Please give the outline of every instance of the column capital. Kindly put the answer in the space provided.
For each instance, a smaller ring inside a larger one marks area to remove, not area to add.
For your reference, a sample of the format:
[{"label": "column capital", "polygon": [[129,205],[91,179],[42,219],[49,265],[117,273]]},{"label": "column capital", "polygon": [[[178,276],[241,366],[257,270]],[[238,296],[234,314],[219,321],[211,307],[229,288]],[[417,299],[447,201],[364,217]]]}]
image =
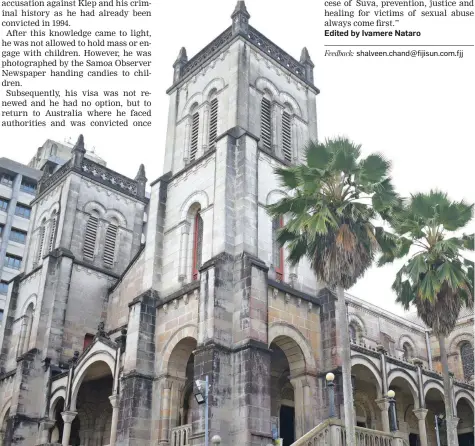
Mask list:
[{"label": "column capital", "polygon": [[387,411],[389,408],[390,403],[389,402],[388,398],[384,397],[383,398],[377,399],[375,401],[381,411]]},{"label": "column capital", "polygon": [[458,424],[460,420],[460,418],[456,417],[449,417],[451,418],[447,418],[446,421],[448,427],[453,427],[451,428],[456,429]]},{"label": "column capital", "polygon": [[109,399],[113,409],[117,409],[119,406],[120,398],[119,394],[116,394],[109,396]]},{"label": "column capital", "polygon": [[418,420],[425,420],[428,410],[424,408],[419,408],[413,410],[414,415],[416,416]]},{"label": "column capital", "polygon": [[65,411],[60,413],[65,423],[72,423],[72,422],[77,415],[77,412],[69,411]]}]

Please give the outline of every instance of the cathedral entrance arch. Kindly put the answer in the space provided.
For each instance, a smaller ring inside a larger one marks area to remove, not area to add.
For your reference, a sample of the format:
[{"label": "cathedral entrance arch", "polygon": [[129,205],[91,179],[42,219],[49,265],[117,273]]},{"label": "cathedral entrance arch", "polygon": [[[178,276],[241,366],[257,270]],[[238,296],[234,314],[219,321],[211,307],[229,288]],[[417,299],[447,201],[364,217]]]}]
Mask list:
[{"label": "cathedral entrance arch", "polygon": [[159,443],[174,446],[188,445],[191,432],[191,425],[194,418],[194,413],[198,408],[193,393],[194,371],[194,351],[197,346],[197,340],[183,329],[173,337],[165,348],[161,367],[162,377],[160,384],[160,422]]},{"label": "cathedral entrance arch", "polygon": [[305,352],[308,346],[305,341],[298,336],[289,336],[291,333],[285,333],[285,327],[272,326],[269,333],[271,356],[271,421],[273,426],[279,433],[284,445],[290,445],[298,438],[312,428],[313,418],[313,409],[311,403],[311,397],[314,387],[314,376],[309,374],[309,369],[314,369],[314,361],[308,348],[306,352],[311,362],[310,367]]}]

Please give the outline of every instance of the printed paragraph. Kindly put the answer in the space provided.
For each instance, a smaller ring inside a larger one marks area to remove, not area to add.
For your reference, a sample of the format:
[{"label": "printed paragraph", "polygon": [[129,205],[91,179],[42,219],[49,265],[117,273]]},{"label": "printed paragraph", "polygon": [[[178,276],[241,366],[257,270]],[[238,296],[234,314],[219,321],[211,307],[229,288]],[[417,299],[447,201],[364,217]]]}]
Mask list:
[{"label": "printed paragraph", "polygon": [[1,34],[2,44],[1,77],[2,92],[1,96],[2,114],[1,125],[5,127],[86,126],[119,126],[148,127],[152,125],[152,109],[151,76],[153,72],[152,61],[152,2],[145,0],[108,0],[102,1],[72,0],[39,1],[33,0],[1,0]]}]

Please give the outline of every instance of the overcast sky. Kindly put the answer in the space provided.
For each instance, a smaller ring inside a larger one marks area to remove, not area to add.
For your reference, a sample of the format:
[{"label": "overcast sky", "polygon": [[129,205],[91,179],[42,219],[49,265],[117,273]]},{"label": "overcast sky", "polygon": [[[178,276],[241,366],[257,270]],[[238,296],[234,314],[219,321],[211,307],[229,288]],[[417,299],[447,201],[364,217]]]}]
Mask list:
[{"label": "overcast sky", "polygon": [[[439,188],[448,192],[452,198],[475,201],[473,171],[474,147],[473,141],[475,90],[473,81],[475,48],[465,48],[465,58],[348,58],[324,57],[323,1],[297,0],[290,2],[263,0],[246,1],[251,18],[249,23],[298,60],[302,48],[306,45],[315,64],[315,83],[321,91],[317,101],[319,135],[321,139],[344,134],[362,145],[364,154],[380,152],[393,162],[394,183],[402,194]],[[173,74],[172,65],[181,46],[185,46],[190,58],[231,24],[230,16],[235,6],[235,0],[175,1],[154,3],[153,31],[153,79],[131,82],[128,89],[146,87],[154,92],[153,128],[144,130],[128,129],[101,130],[90,128],[83,129],[86,145],[107,161],[109,167],[128,176],[134,176],[140,163],[144,163],[149,182],[162,174],[162,169],[168,106],[168,98],[165,91],[171,84]],[[2,140],[0,154],[25,163],[33,156],[37,148],[48,138],[61,141],[70,136],[75,141],[79,132],[76,128],[16,130],[0,128]],[[383,308],[400,313],[402,309],[394,303],[395,297],[390,288],[397,269],[395,265],[370,270],[350,292]],[[434,43],[473,44],[474,23],[464,28],[457,22],[432,21],[434,28],[428,28],[429,19],[424,20],[425,39],[417,41],[408,39],[407,43]],[[74,79],[74,86],[77,90],[92,86],[90,81]],[[124,28],[139,26],[133,19],[120,22]],[[88,20],[88,26],[98,26],[98,18]],[[53,86],[60,87],[64,84],[58,79]],[[106,84],[113,86],[114,82],[108,79]]]}]

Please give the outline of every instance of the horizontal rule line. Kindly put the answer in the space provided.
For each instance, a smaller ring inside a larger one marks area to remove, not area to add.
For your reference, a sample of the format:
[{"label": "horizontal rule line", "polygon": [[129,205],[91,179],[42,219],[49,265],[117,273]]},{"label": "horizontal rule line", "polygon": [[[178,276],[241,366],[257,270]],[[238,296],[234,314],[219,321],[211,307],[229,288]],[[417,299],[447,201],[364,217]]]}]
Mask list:
[{"label": "horizontal rule line", "polygon": [[382,47],[386,46],[389,47],[393,46],[406,47],[404,46],[411,47],[471,47],[475,46],[475,45],[448,45],[440,44],[442,45],[437,45],[425,44],[427,45],[415,44],[411,45],[411,44],[359,44],[326,44],[325,47],[342,47],[355,46],[353,47],[368,46]]}]

